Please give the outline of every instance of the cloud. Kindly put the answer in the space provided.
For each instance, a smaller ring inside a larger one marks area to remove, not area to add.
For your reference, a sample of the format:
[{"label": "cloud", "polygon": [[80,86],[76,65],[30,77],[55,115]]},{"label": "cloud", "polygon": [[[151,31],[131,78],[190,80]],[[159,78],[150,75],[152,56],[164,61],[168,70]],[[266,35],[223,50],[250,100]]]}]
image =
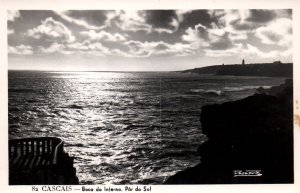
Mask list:
[{"label": "cloud", "polygon": [[70,44],[67,45],[67,49],[72,50],[75,52],[85,55],[95,56],[99,56],[103,57],[108,56],[120,56],[129,58],[140,57],[146,57],[142,55],[140,55],[132,54],[122,50],[118,49],[111,49],[105,46],[99,42],[91,42],[90,40],[86,40],[82,42],[78,42]]},{"label": "cloud", "polygon": [[78,42],[70,44],[67,45],[67,48],[74,51],[79,51],[79,53],[83,54],[87,54],[99,56],[111,55],[111,53],[110,49],[104,46],[99,42],[92,42],[88,40],[86,40],[82,42]]},{"label": "cloud", "polygon": [[16,10],[8,10],[7,13],[7,20],[10,21],[14,21],[16,17],[17,18],[20,17],[20,12]]},{"label": "cloud", "polygon": [[247,40],[248,36],[248,33],[246,32],[230,32],[228,35],[228,37],[232,42],[244,40],[244,41]]},{"label": "cloud", "polygon": [[181,38],[183,41],[190,42],[195,42],[199,40],[198,33],[197,34],[196,29],[194,29],[190,27],[187,29],[186,30],[184,34],[183,34]]},{"label": "cloud", "polygon": [[114,42],[125,41],[126,39],[127,38],[118,33],[112,34],[105,31],[95,32],[94,30],[91,30],[87,31],[83,31],[79,33],[83,35],[88,37],[92,40],[100,40]]},{"label": "cloud", "polygon": [[152,31],[160,33],[166,33],[171,34],[177,31],[179,27],[179,23],[177,19],[173,18],[172,18],[171,22],[169,24],[169,28],[156,27],[152,27]]},{"label": "cloud", "polygon": [[175,12],[177,16],[179,22],[181,22],[185,20],[185,15],[189,14],[194,10],[175,10]]},{"label": "cloud", "polygon": [[133,31],[131,32],[144,31],[150,33],[151,29],[151,26],[145,22],[145,18],[141,15],[143,15],[143,11],[121,10],[122,11],[115,11],[107,14],[107,20],[105,21],[106,25],[111,26],[115,26],[125,31]]},{"label": "cloud", "polygon": [[56,53],[65,55],[76,54],[100,57],[111,56],[136,57],[126,52],[119,49],[111,49],[105,46],[99,42],[93,42],[89,40],[85,40],[82,42],[73,42],[64,44],[60,43],[54,43],[52,44],[48,47],[39,46],[39,49],[40,53],[45,54],[52,54]]},{"label": "cloud", "polygon": [[142,13],[144,13],[143,15],[147,24],[151,25],[153,31],[160,33],[164,33],[162,32],[168,33],[172,33],[178,30],[179,24],[178,18],[175,10],[147,10]]},{"label": "cloud", "polygon": [[255,10],[257,9],[249,10],[243,9],[239,10],[233,9],[231,10],[210,10],[209,13],[211,17],[215,19],[214,21],[220,28],[224,28],[227,32],[237,33],[242,32],[252,32],[257,28],[272,20],[277,17],[277,15],[275,11],[271,10]]},{"label": "cloud", "polygon": [[256,36],[261,39],[262,43],[266,44],[275,45],[286,46],[290,46],[292,43],[292,20],[287,18],[278,18],[280,19],[276,19],[264,26],[260,27],[256,30]]},{"label": "cloud", "polygon": [[216,22],[217,21],[217,17],[209,12],[209,10],[205,10],[203,9],[201,10],[180,10],[176,11],[177,16],[180,23],[180,28],[185,29],[186,29],[189,27],[195,26],[199,24],[200,24],[203,26],[210,28],[212,23]]},{"label": "cloud", "polygon": [[208,11],[212,18],[213,18],[217,19],[214,21],[219,27],[224,28],[229,32],[245,31],[252,32],[257,28],[265,25],[270,22],[274,21],[275,19],[282,18],[291,18],[291,14],[292,14],[291,10],[287,9],[279,9],[275,10],[263,9],[245,9],[237,10],[234,9],[230,10],[212,10]]},{"label": "cloud", "polygon": [[53,19],[52,17],[49,17],[44,20],[43,20],[41,25],[37,26],[36,28],[30,29],[28,30],[27,35],[32,37],[36,39],[41,39],[39,38],[45,37],[49,38],[52,40],[59,41],[57,40],[62,41],[73,42],[75,39],[75,37],[73,36],[71,31],[62,23]]},{"label": "cloud", "polygon": [[112,53],[108,48],[104,46],[99,42],[91,42],[88,40],[86,40],[82,42],[76,42],[64,44],[58,43],[55,42],[48,47],[45,47],[39,46],[39,51],[44,54],[50,54],[57,53],[65,55],[75,54],[79,54],[97,56],[105,56],[112,55]]},{"label": "cloud", "polygon": [[248,21],[248,19],[251,15],[250,11],[248,10],[225,10],[219,9],[221,10],[209,10],[208,13],[210,16],[212,21],[208,28],[212,28],[216,31],[217,30],[225,34],[225,37],[226,41],[223,40],[224,44],[220,46],[226,47],[225,45],[227,44],[229,49],[233,44],[233,43],[237,43],[243,41],[247,41],[250,34],[254,33],[256,28],[262,25],[252,21]]},{"label": "cloud", "polygon": [[125,43],[129,48],[129,52],[132,56],[133,57],[140,57],[161,56],[185,56],[195,54],[196,52],[190,44],[177,43],[173,44],[169,44],[162,41],[156,42],[151,42],[145,41],[147,42],[134,41],[132,40]]},{"label": "cloud", "polygon": [[256,9],[253,9],[249,10],[249,16],[245,19],[248,21],[263,23],[264,23],[268,22],[272,20],[276,17],[277,17],[277,15],[275,11],[273,10],[268,10]]},{"label": "cloud", "polygon": [[292,10],[135,10],[123,10],[117,11],[99,10],[43,11],[22,11],[9,12],[8,23],[8,37],[9,45],[20,45],[18,46],[10,46],[9,50],[10,54],[26,55],[35,54],[49,55],[54,54],[73,55],[111,57],[117,56],[131,58],[194,56],[209,57],[210,60],[217,57],[230,57],[234,58],[244,56],[254,57],[260,59],[264,59],[284,57],[291,58],[292,52]]},{"label": "cloud", "polygon": [[[75,13],[80,13],[83,11],[55,11],[55,13],[61,17],[63,19],[71,23],[76,24],[76,25],[81,26],[87,29],[94,30],[100,30],[105,28],[107,26],[105,25],[98,26],[89,24],[86,20],[82,19],[78,19],[70,16],[67,14],[77,15],[79,15]],[[88,11],[87,13],[94,12],[92,11]]]},{"label": "cloud", "polygon": [[131,40],[131,41],[126,42],[125,45],[127,45],[129,49],[129,53],[133,55],[131,56],[139,56],[148,57],[150,56],[153,45],[153,44],[146,42],[145,43],[138,41]]},{"label": "cloud", "polygon": [[277,18],[288,18],[292,19],[292,9],[277,9],[275,10],[274,10],[277,16]]},{"label": "cloud", "polygon": [[171,34],[178,30],[179,24],[175,11],[163,10],[141,10],[137,11],[129,10],[122,10],[120,11],[116,11],[108,13],[106,22],[105,22],[107,26],[120,28],[121,30],[126,31],[136,32],[143,31],[149,34],[154,32],[161,33],[167,33]]},{"label": "cloud", "polygon": [[231,31],[229,32],[236,31],[250,31],[256,28],[257,24],[256,22],[248,21],[248,17],[249,18],[251,14],[249,10],[224,10],[224,12],[223,16],[219,18],[219,22],[220,22],[223,24],[227,31]]},{"label": "cloud", "polygon": [[247,48],[243,50],[243,53],[247,54],[253,57],[257,57],[257,56],[261,58],[275,58],[279,56],[280,54],[280,52],[275,50],[268,52],[263,52],[256,47],[250,44],[247,44]]},{"label": "cloud", "polygon": [[52,44],[47,48],[42,47],[40,46],[39,48],[40,52],[48,54],[55,53],[59,53],[67,55],[71,54],[75,53],[74,52],[70,50],[66,50],[66,46],[62,44],[58,43],[54,43]]},{"label": "cloud", "polygon": [[209,57],[213,57],[218,58],[227,57],[240,56],[246,58],[256,58],[271,59],[284,57],[289,56],[292,54],[292,49],[284,50],[286,51],[273,50],[266,52],[261,51],[261,50],[253,45],[252,45],[248,43],[244,48],[242,43],[236,43],[232,48],[224,50],[220,50],[204,49],[204,54]]},{"label": "cloud", "polygon": [[194,28],[189,27],[182,36],[182,40],[188,42],[200,42],[202,46],[208,46],[209,44],[209,32],[207,28],[201,24],[197,24]]},{"label": "cloud", "polygon": [[234,56],[241,53],[243,49],[243,45],[241,43],[237,43],[239,44],[236,44],[232,47],[230,49],[222,50],[218,50],[206,49],[204,50],[204,54],[209,57],[214,57],[218,58],[223,57],[229,57]]},{"label": "cloud", "polygon": [[[218,28],[228,33],[228,39],[232,42],[243,41],[247,41],[249,36],[253,34],[260,39],[262,43],[272,45],[276,44],[282,46],[291,45],[292,38],[291,34],[292,30],[291,10],[266,10],[251,9],[247,10],[212,10],[208,12],[213,17],[218,18],[216,22],[212,22]],[[226,43],[230,43],[227,40]]]},{"label": "cloud", "polygon": [[8,52],[9,54],[24,55],[32,55],[33,53],[32,47],[28,45],[24,45],[22,44],[18,46],[13,47],[15,46],[8,46]]},{"label": "cloud", "polygon": [[181,39],[184,41],[189,42],[194,44],[195,46],[208,48],[213,49],[219,49],[224,50],[222,49],[227,49],[233,46],[231,39],[229,37],[229,33],[227,32],[223,29],[219,29],[217,25],[213,23],[211,24],[212,28],[206,28],[208,27],[201,25],[203,24],[198,24],[193,28],[189,27],[182,36]]},{"label": "cloud", "polygon": [[270,59],[281,58],[289,56],[292,56],[292,50],[291,48],[284,50],[270,50],[269,52],[265,52],[261,51],[258,47],[255,47],[255,46],[248,43],[246,44],[246,48],[243,49],[241,53],[242,54],[250,58],[254,58],[252,57],[259,58]]}]

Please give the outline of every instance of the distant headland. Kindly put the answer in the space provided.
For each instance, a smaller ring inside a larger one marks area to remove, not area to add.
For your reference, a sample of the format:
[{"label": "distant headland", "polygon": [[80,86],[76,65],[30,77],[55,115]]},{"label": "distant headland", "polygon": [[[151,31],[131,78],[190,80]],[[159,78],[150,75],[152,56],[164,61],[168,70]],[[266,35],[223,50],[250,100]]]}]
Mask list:
[{"label": "distant headland", "polygon": [[277,77],[292,77],[293,75],[293,63],[283,63],[279,61],[276,61],[272,63],[261,63],[245,64],[245,60],[243,59],[241,64],[234,64],[209,66],[200,68],[196,68],[182,71],[180,72],[187,73],[209,74],[221,75],[242,76],[256,76]]}]

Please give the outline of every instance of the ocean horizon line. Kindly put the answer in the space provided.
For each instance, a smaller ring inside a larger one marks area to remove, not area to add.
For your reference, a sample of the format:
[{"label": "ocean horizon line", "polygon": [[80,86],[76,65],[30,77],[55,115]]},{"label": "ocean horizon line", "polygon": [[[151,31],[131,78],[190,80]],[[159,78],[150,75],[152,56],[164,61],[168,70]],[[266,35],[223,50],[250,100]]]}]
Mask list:
[{"label": "ocean horizon line", "polygon": [[117,71],[109,70],[111,71],[105,70],[107,71],[103,70],[104,71],[100,70],[41,70],[25,69],[8,69],[8,71],[19,71],[36,72],[106,72],[123,73],[145,73],[158,72],[156,73],[163,72],[179,72],[184,70],[168,71]]}]

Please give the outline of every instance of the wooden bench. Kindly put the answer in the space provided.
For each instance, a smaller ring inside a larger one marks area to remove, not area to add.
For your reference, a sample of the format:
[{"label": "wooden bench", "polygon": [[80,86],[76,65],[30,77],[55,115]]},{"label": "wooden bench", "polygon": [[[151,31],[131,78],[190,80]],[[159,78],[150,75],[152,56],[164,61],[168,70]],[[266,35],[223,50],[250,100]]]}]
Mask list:
[{"label": "wooden bench", "polygon": [[53,137],[42,137],[38,138],[26,138],[9,140],[9,185],[23,185],[60,184],[77,184],[79,183],[78,179],[76,175],[76,170],[73,165],[74,163],[74,158],[70,157],[68,153],[64,152],[63,146],[63,142],[61,139]]},{"label": "wooden bench", "polygon": [[54,166],[59,163],[59,158],[63,153],[63,142],[61,139],[53,137],[43,137],[39,138],[26,138],[9,140],[9,167],[10,171],[17,171],[24,170],[39,169],[45,167]]}]

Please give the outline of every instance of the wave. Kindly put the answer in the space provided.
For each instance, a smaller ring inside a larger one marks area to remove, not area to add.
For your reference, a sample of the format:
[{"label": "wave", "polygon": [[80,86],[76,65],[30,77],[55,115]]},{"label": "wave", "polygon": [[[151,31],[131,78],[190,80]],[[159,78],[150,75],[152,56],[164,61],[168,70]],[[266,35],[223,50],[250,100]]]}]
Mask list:
[{"label": "wave", "polygon": [[103,168],[104,170],[113,172],[117,172],[122,170],[122,167],[119,165],[113,164],[106,162],[102,162],[104,163],[100,163],[99,166]]},{"label": "wave", "polygon": [[83,109],[84,107],[79,105],[73,104],[68,106],[67,107],[67,108],[76,109]]},{"label": "wave", "polygon": [[227,92],[236,92],[248,90],[257,89],[261,87],[265,89],[269,89],[273,86],[242,86],[240,87],[224,87],[223,90]]},{"label": "wave", "polygon": [[219,96],[222,95],[222,91],[221,90],[207,89],[209,90],[201,89],[192,89],[187,93],[190,94],[204,94],[215,95]]},{"label": "wave", "polygon": [[215,89],[190,89],[190,91],[186,93],[189,94],[203,94],[207,95],[220,96],[225,92],[238,92],[243,91],[256,89],[261,88],[265,89],[269,89],[273,86],[241,86],[239,87],[225,87],[219,90]]},{"label": "wave", "polygon": [[75,143],[71,144],[73,143],[67,144],[68,143],[64,144],[64,146],[69,147],[84,147],[86,146],[82,143]]},{"label": "wave", "polygon": [[100,131],[105,129],[105,126],[100,126],[96,127],[93,127],[89,129],[92,130],[94,132]]}]

